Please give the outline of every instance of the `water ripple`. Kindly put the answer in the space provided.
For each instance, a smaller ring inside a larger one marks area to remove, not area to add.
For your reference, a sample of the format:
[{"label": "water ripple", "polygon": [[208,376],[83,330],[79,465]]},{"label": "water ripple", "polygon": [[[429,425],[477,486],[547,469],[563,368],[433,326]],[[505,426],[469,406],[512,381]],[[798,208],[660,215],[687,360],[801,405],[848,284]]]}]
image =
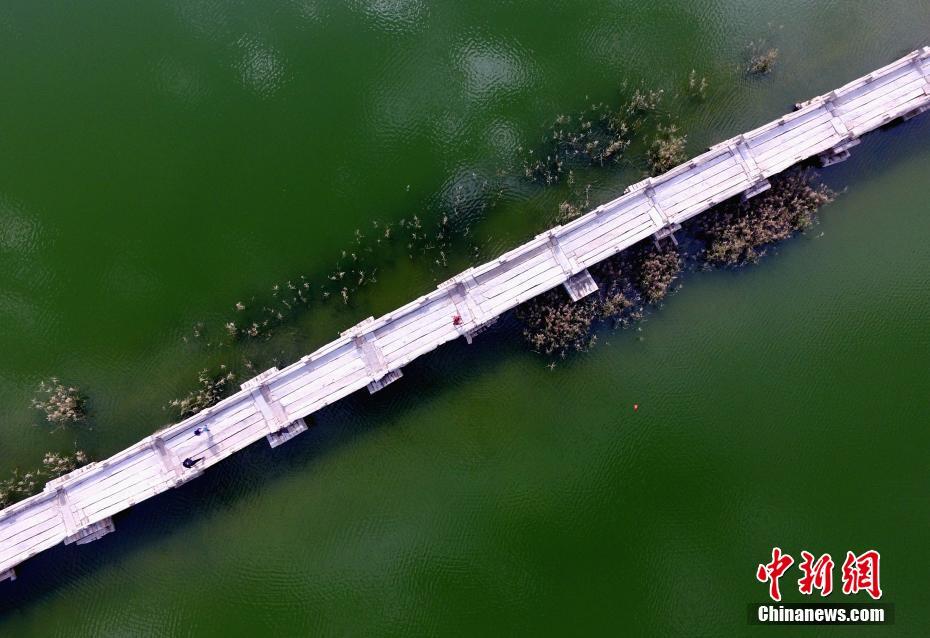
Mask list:
[{"label": "water ripple", "polygon": [[287,68],[283,54],[249,36],[242,36],[235,44],[242,54],[237,64],[237,70],[242,84],[263,99],[271,98],[283,85],[288,79]]},{"label": "water ripple", "polygon": [[22,256],[32,253],[36,248],[39,242],[41,228],[37,217],[30,215],[22,203],[14,199],[0,194],[0,253],[10,253]]},{"label": "water ripple", "polygon": [[429,13],[428,7],[420,0],[357,0],[350,5],[365,18],[367,24],[378,30],[393,33],[401,33],[412,32],[418,29],[424,22]]},{"label": "water ripple", "polygon": [[508,42],[471,38],[458,46],[453,54],[456,68],[464,77],[463,90],[468,99],[485,103],[490,99],[516,93],[532,86],[537,75],[530,53]]}]

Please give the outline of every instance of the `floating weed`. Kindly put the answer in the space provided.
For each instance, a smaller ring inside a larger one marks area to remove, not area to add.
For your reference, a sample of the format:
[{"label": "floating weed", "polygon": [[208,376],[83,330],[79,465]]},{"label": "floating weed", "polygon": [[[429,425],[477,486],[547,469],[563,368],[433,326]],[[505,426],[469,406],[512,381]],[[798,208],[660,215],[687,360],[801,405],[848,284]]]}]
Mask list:
[{"label": "floating weed", "polygon": [[56,429],[72,423],[83,421],[86,417],[86,399],[76,387],[63,385],[56,376],[40,383],[37,393],[30,402],[34,408],[44,413],[46,421],[54,425]]},{"label": "floating weed", "polygon": [[779,49],[772,47],[768,47],[764,40],[757,43],[752,42],[748,45],[747,50],[748,61],[746,65],[746,72],[750,75],[766,75],[771,73],[774,69],[779,53]]},{"label": "floating weed", "polygon": [[231,382],[235,380],[236,376],[233,372],[228,371],[225,365],[220,365],[218,370],[211,372],[207,369],[202,370],[198,375],[198,386],[183,397],[169,402],[168,406],[175,409],[181,419],[191,416],[217,403],[227,395]]}]

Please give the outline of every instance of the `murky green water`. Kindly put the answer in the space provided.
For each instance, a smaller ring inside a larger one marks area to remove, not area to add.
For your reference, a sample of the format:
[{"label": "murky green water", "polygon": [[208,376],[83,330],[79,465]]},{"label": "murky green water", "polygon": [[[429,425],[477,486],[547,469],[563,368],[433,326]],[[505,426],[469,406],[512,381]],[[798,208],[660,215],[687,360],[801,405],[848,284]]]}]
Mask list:
[{"label": "murky green water", "polygon": [[[783,246],[756,268],[694,275],[639,332],[605,333],[597,349],[551,371],[521,345],[512,321],[469,346],[454,343],[406,368],[404,379],[373,397],[359,394],[319,414],[313,430],[274,452],[259,443],[197,481],[116,518],[117,533],[93,545],[52,550],[22,566],[17,582],[0,584],[0,636],[70,636],[521,634],[750,635],[745,607],[766,595],[753,572],[775,544],[792,553],[880,549],[884,600],[896,604],[895,635],[925,635],[930,616],[927,600],[930,363],[930,206],[926,179],[930,118],[872,135],[825,178],[843,193],[814,231]],[[499,169],[519,169],[520,149],[534,146],[553,115],[614,97],[623,80],[676,89],[693,67],[711,82],[707,102],[683,116],[692,151],[785,113],[794,101],[819,94],[929,42],[927,3],[700,1],[686,2],[278,2],[6,2],[0,7],[0,458],[4,469],[35,464],[45,450],[78,445],[107,456],[170,420],[164,403],[190,387],[198,369],[232,354],[182,339],[197,321],[221,325],[236,303],[300,273],[322,280],[357,227],[420,213],[427,217]],[[331,303],[305,314],[295,331],[267,345],[266,358],[308,352],[363,316],[384,312],[429,289],[436,272],[386,254],[375,258],[381,281],[349,308]],[[498,206],[473,223],[488,256],[523,239],[551,221],[559,195],[511,183]],[[48,434],[28,406],[35,384],[52,373],[79,384],[92,398],[94,430]],[[750,39],[780,48],[778,68],[770,78],[748,81],[736,68]],[[628,176],[600,171],[587,176],[599,201],[619,192]]]}]

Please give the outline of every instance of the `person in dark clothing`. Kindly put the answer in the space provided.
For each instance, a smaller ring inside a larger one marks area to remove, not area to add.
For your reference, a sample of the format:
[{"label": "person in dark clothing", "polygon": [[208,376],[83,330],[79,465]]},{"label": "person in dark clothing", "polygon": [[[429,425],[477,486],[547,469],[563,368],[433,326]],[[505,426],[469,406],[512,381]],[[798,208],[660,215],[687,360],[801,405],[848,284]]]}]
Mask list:
[{"label": "person in dark clothing", "polygon": [[182,463],[183,467],[187,469],[192,469],[197,463],[205,460],[205,457],[201,457],[196,459],[187,458],[186,457]]},{"label": "person in dark clothing", "polygon": [[195,429],[194,434],[195,436],[199,436],[204,433],[208,431],[208,427],[204,426],[203,427],[199,427]]}]

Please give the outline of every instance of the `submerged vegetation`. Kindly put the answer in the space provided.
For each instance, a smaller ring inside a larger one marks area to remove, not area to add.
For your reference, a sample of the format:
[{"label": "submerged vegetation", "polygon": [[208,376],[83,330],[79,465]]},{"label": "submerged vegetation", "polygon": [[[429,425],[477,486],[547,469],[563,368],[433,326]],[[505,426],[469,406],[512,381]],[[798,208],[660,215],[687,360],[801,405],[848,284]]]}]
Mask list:
[{"label": "submerged vegetation", "polygon": [[680,164],[688,158],[685,151],[687,141],[687,137],[679,133],[677,126],[672,124],[665,126],[660,126],[654,139],[647,152],[647,160],[651,176],[657,176]]},{"label": "submerged vegetation", "polygon": [[693,100],[702,100],[706,99],[708,86],[708,82],[705,76],[701,76],[699,77],[696,70],[692,69],[688,77],[687,89],[687,93]]},{"label": "submerged vegetation", "polygon": [[32,406],[43,413],[47,422],[58,428],[82,421],[86,418],[86,399],[76,387],[63,385],[57,378],[53,377],[41,382],[36,395],[32,400]]},{"label": "submerged vegetation", "polygon": [[[557,183],[571,170],[618,163],[635,140],[642,135],[643,130],[664,117],[659,108],[663,101],[664,91],[650,89],[641,86],[636,88],[616,108],[604,103],[593,104],[576,115],[559,115],[553,122],[541,148],[528,151],[524,164],[524,174],[530,180],[549,185]],[[621,91],[628,92],[625,85]]]},{"label": "submerged vegetation", "polygon": [[751,43],[748,47],[748,61],[746,67],[747,73],[751,75],[766,75],[771,73],[774,69],[779,53],[777,48],[767,46],[763,40],[757,43]]}]

